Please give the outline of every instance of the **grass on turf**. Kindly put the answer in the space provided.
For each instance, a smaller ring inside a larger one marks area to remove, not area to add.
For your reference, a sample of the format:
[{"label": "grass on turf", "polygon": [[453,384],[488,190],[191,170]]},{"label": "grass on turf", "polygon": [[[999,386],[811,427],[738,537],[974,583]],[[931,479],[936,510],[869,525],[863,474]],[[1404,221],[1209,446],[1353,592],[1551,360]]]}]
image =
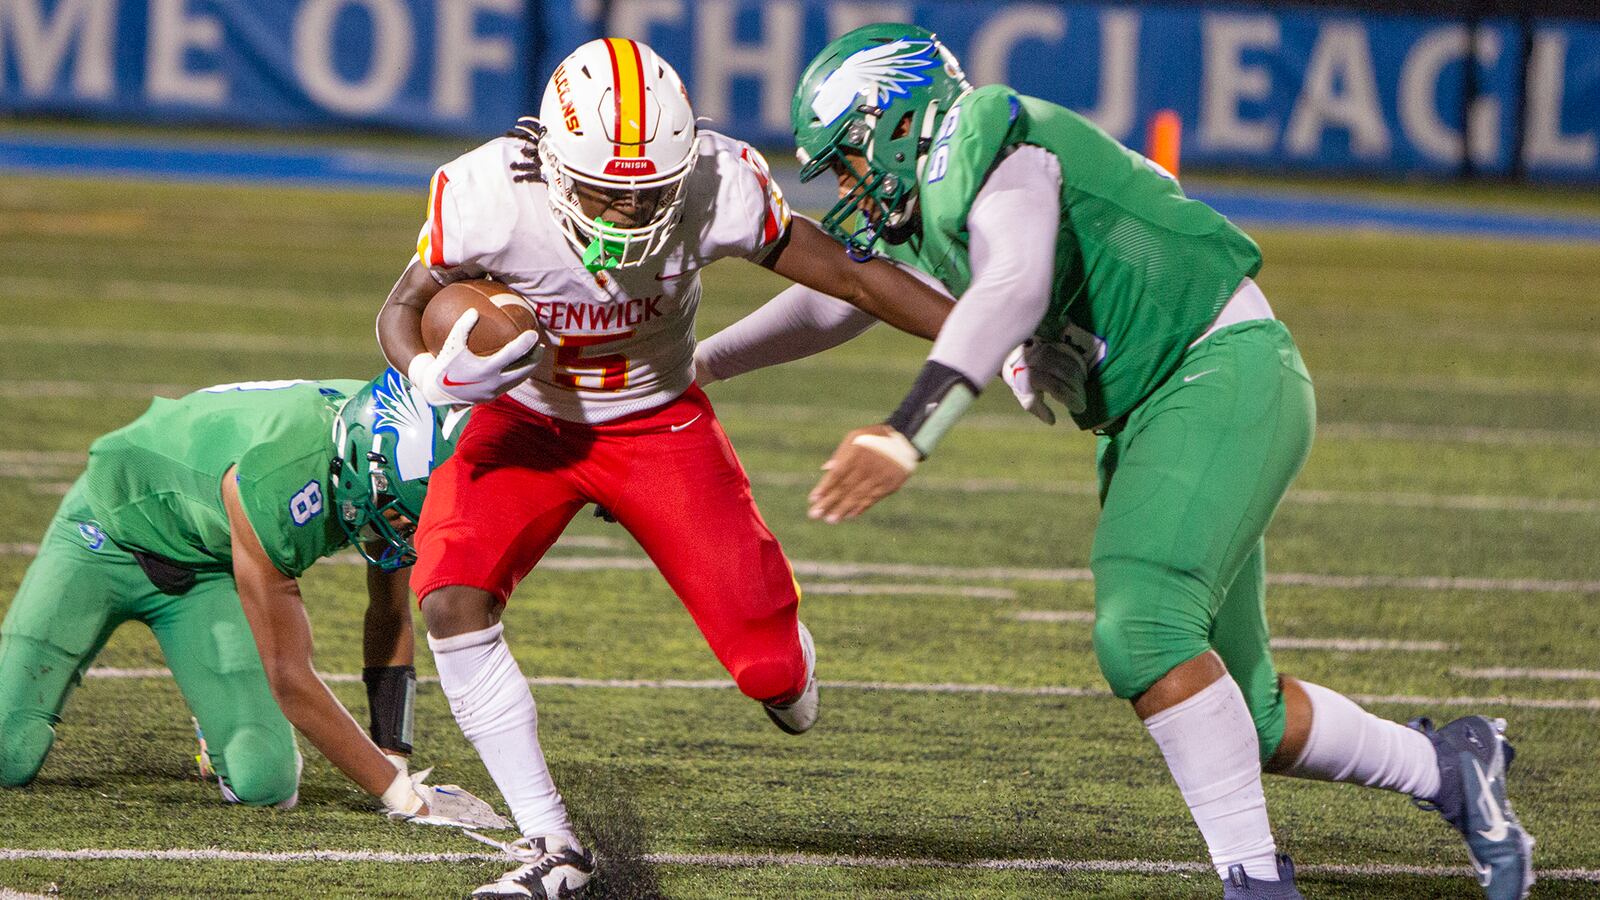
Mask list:
[{"label": "grass on turf", "polygon": [[[993,858],[1201,862],[1205,851],[1157,755],[1124,703],[1102,695],[1085,622],[1019,622],[1018,612],[1090,610],[1089,585],[1016,577],[946,579],[946,583],[1012,589],[1014,598],[811,594],[804,603],[826,681],[1083,687],[1086,697],[827,689],[818,730],[789,739],[732,690],[538,686],[544,746],[575,815],[609,862],[599,896],[1216,897],[1216,882],[1203,872],[1153,874],[788,864],[734,867],[694,863],[691,854],[805,854],[964,862]],[[1258,232],[1269,261],[1259,281],[1300,342],[1318,385],[1321,427],[1314,455],[1269,537],[1270,571],[1318,575],[1441,576],[1578,582],[1567,592],[1277,585],[1269,604],[1277,636],[1442,641],[1453,650],[1280,650],[1280,669],[1353,693],[1424,698],[1373,707],[1391,717],[1460,715],[1440,700],[1461,695],[1579,702],[1600,696],[1596,681],[1468,678],[1457,670],[1492,667],[1591,669],[1600,628],[1597,606],[1600,444],[1600,247],[1346,233]],[[0,185],[8,251],[0,269],[0,484],[9,499],[0,515],[0,609],[29,561],[13,545],[36,540],[90,440],[139,414],[151,393],[240,380],[371,375],[379,365],[371,317],[408,253],[421,214],[421,196],[12,178]],[[795,560],[1035,569],[1084,567],[1094,523],[1091,440],[1035,423],[993,389],[904,493],[846,527],[806,521],[803,494],[840,435],[893,409],[926,347],[881,328],[827,356],[710,388],[751,476],[764,514]],[[314,750],[309,752],[300,808],[285,812],[225,808],[195,776],[187,713],[170,679],[90,679],[69,704],[54,753],[31,789],[0,793],[0,848],[46,850],[96,848],[473,853],[487,849],[450,833],[389,825]],[[725,678],[660,577],[649,570],[543,568],[523,584],[506,614],[513,647],[529,676],[696,680]],[[500,871],[500,862],[381,863],[6,859],[0,852],[0,887],[68,895],[456,896]],[[1511,790],[1544,868],[1600,870],[1600,777],[1592,766],[1597,710],[1485,704],[1473,710],[1509,717],[1520,751]],[[1461,866],[1465,858],[1453,833],[1400,798],[1347,787],[1269,780],[1268,795],[1281,844],[1303,865]],[[357,672],[362,591],[358,568],[326,564],[304,579],[323,671]],[[493,790],[434,685],[418,696],[419,760],[475,791]],[[1475,897],[1465,869],[1452,877],[1313,873],[1301,878],[1308,897]],[[707,335],[769,297],[778,282],[754,266],[726,262],[707,273],[700,332]],[[551,556],[634,560],[639,551],[620,530],[581,516],[569,532],[589,541]],[[98,664],[129,668],[161,665],[149,633],[125,626]],[[1535,897],[1595,896],[1595,884],[1550,880]],[[361,688],[339,683],[334,690],[361,715]],[[933,583],[937,578],[868,576],[852,582]]]}]

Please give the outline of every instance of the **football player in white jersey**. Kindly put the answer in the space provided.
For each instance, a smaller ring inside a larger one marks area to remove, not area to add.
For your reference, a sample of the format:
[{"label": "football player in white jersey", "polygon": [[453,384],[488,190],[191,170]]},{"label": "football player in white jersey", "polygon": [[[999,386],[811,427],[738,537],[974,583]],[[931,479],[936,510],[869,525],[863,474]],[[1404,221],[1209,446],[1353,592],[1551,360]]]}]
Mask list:
[{"label": "football player in white jersey", "polygon": [[[589,881],[593,859],[579,846],[538,744],[535,701],[502,635],[500,615],[508,596],[585,504],[598,503],[635,537],[659,568],[743,693],[761,702],[779,728],[798,735],[814,724],[818,700],[811,636],[797,619],[798,591],[788,560],[755,507],[744,473],[704,393],[694,383],[694,317],[700,293],[699,270],[722,257],[744,258],[875,314],[888,308],[875,297],[920,297],[920,314],[884,318],[930,340],[951,301],[885,261],[857,262],[811,221],[792,216],[761,155],[743,143],[698,127],[679,76],[644,43],[605,38],[582,45],[557,67],[544,93],[539,117],[445,165],[435,174],[416,255],[378,316],[383,352],[436,404],[478,404],[451,461],[435,472],[416,536],[418,559],[413,575],[443,688],[459,724],[481,755],[525,837],[512,847],[522,865],[474,894],[483,897],[569,896]],[[476,316],[467,313],[437,355],[426,351],[419,332],[423,309],[444,283],[487,274],[528,299],[538,317],[545,352],[532,363],[522,361],[539,339],[530,331],[486,358],[463,346]]]}]

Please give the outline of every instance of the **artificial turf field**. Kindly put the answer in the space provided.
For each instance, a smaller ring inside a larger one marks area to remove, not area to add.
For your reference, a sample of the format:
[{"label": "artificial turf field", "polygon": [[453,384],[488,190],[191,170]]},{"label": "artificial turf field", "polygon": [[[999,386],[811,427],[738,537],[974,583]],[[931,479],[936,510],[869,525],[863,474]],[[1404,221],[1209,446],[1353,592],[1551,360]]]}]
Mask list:
[{"label": "artificial turf field", "polygon": [[[505,613],[510,641],[539,699],[544,746],[582,833],[604,859],[593,897],[1218,897],[1200,839],[1153,746],[1125,703],[1107,696],[1089,646],[1092,588],[1084,576],[1095,517],[1091,438],[1026,416],[997,384],[904,490],[858,521],[833,527],[805,520],[804,494],[842,433],[890,412],[915,373],[926,346],[882,328],[825,356],[708,389],[807,591],[801,612],[818,639],[824,718],[803,738],[785,736],[732,688],[677,602],[625,532],[583,515]],[[1359,696],[1381,715],[1446,720],[1469,711],[1506,717],[1520,752],[1509,783],[1520,817],[1537,838],[1538,897],[1600,897],[1600,675],[1594,674],[1600,632],[1600,247],[1371,234],[1256,231],[1268,259],[1259,281],[1298,339],[1318,387],[1320,426],[1313,456],[1269,534],[1270,607],[1280,669]],[[372,337],[373,314],[404,262],[421,216],[422,196],[8,177],[0,186],[7,235],[0,273],[0,610],[91,439],[136,417],[151,397],[221,382],[302,377],[371,377],[382,364]],[[447,831],[390,824],[309,746],[299,808],[287,812],[226,807],[197,775],[189,716],[173,684],[147,631],[130,624],[115,636],[67,707],[55,750],[33,787],[0,793],[0,888],[70,896],[459,896],[506,868],[487,848]],[[1479,897],[1454,832],[1398,795],[1271,778],[1266,785],[1280,847],[1296,856],[1308,898]],[[363,578],[357,565],[323,564],[303,580],[324,673],[358,673]],[[498,800],[433,683],[417,697],[418,765]],[[753,308],[779,284],[758,268],[730,261],[707,273],[702,336]],[[333,689],[364,718],[362,686],[340,680]],[[91,860],[79,850],[133,851]]]}]

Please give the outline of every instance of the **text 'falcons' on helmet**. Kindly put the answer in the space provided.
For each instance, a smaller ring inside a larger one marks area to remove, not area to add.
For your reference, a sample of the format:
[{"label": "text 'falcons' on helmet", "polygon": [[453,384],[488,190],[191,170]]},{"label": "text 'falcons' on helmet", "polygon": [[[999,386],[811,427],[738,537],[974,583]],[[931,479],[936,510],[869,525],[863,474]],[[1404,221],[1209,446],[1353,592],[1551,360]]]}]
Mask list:
[{"label": "text 'falcons' on helmet", "polygon": [[[566,234],[590,271],[641,264],[663,246],[682,213],[682,188],[696,160],[697,138],[694,114],[678,74],[644,43],[627,39],[605,38],[582,44],[556,67],[543,96],[539,117],[545,129],[538,145],[552,209]],[[580,186],[612,196],[630,191],[635,208],[649,211],[645,221],[622,225],[584,214],[578,193]]]}]

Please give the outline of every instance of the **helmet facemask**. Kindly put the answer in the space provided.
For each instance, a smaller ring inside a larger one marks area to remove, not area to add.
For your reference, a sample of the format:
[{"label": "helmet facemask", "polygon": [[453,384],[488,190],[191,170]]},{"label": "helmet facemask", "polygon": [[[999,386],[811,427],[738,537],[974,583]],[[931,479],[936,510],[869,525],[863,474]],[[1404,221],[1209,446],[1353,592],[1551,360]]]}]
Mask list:
[{"label": "helmet facemask", "polygon": [[929,31],[910,25],[881,24],[862,27],[835,40],[805,68],[790,111],[803,182],[830,171],[840,178],[843,194],[821,221],[823,228],[843,243],[855,259],[870,257],[877,240],[902,244],[920,230],[917,202],[918,186],[936,130],[946,114],[970,87],[954,55]]},{"label": "helmet facemask", "polygon": [[641,265],[666,247],[683,213],[684,187],[698,158],[699,142],[695,117],[678,74],[643,43],[623,38],[602,38],[581,45],[556,66],[541,101],[540,118],[545,127],[539,139],[538,151],[551,209],[566,238],[590,272]]},{"label": "helmet facemask", "polygon": [[[553,213],[568,240],[591,272],[640,265],[663,248],[682,215],[684,202],[683,188],[697,155],[698,138],[689,155],[677,167],[666,172],[639,176],[597,175],[580,172],[564,162],[551,141],[540,141],[539,151]],[[614,205],[618,199],[627,199],[635,210],[652,207],[642,223],[629,226],[608,221],[599,214],[590,216],[585,210],[585,193],[591,206]]]},{"label": "helmet facemask", "polygon": [[[854,259],[863,260],[872,255],[872,247],[880,237],[894,244],[902,243],[916,232],[916,180],[875,166],[875,137],[879,116],[874,112],[867,112],[838,131],[835,139],[817,157],[807,157],[803,149],[796,152],[803,162],[799,177],[803,183],[826,173],[852,184],[820,221],[822,228],[842,241]],[[926,152],[913,142],[913,153]],[[895,143],[904,143],[904,138],[894,138]]]},{"label": "helmet facemask", "polygon": [[391,369],[342,404],[331,428],[335,454],[331,463],[329,481],[336,519],[350,542],[367,562],[385,572],[411,566],[417,557],[411,540],[420,514],[431,472],[454,452],[455,436],[465,412],[448,412],[429,407],[399,374]]}]

